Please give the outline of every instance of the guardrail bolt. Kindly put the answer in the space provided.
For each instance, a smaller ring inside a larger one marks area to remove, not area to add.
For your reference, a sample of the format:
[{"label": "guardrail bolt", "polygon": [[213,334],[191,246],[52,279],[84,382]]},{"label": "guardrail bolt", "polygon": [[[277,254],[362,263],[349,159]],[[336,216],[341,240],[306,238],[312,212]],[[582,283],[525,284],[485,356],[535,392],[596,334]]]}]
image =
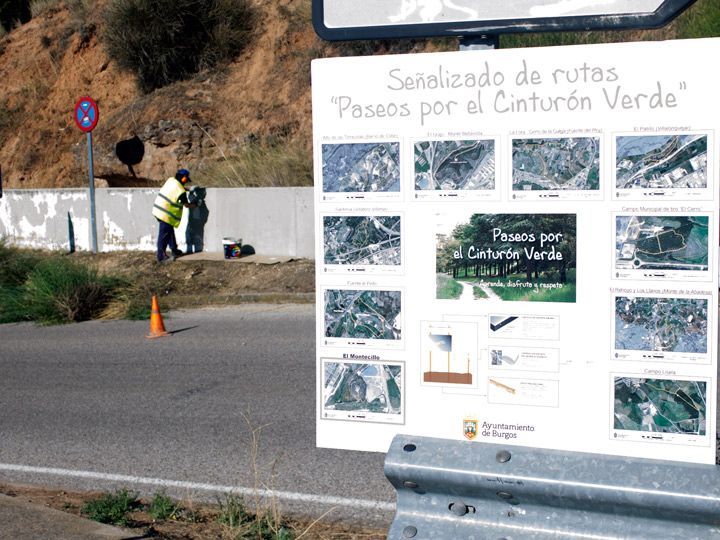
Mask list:
[{"label": "guardrail bolt", "polygon": [[496,460],[500,463],[506,463],[510,461],[512,456],[510,452],[506,450],[501,450],[503,451],[499,451],[496,455]]},{"label": "guardrail bolt", "polygon": [[405,527],[402,534],[403,534],[403,538],[413,538],[417,535],[418,531],[416,527],[412,526],[409,526]]},{"label": "guardrail bolt", "polygon": [[416,483],[411,481],[405,481],[403,484],[404,487],[410,489],[415,489],[419,487],[420,486]]},{"label": "guardrail bolt", "polygon": [[508,500],[513,498],[513,495],[510,493],[502,491],[498,492],[497,491],[497,496],[503,499]]},{"label": "guardrail bolt", "polygon": [[451,512],[458,516],[464,516],[464,515],[468,514],[469,510],[468,508],[465,504],[461,503],[451,503],[451,504],[449,508]]}]

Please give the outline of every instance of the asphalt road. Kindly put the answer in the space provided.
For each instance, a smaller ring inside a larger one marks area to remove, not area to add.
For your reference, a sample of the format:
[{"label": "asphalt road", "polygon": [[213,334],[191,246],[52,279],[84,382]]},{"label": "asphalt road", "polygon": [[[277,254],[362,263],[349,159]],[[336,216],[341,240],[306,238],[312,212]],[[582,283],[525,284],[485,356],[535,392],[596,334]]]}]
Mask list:
[{"label": "asphalt road", "polygon": [[284,509],[315,515],[336,506],[330,516],[372,524],[388,525],[393,513],[394,491],[383,475],[383,454],[328,450],[315,448],[315,380],[314,307],[310,305],[252,305],[237,307],[164,313],[165,325],[172,337],[147,340],[148,321],[112,321],[48,327],[25,324],[0,326],[0,481],[59,486],[68,489],[113,489],[124,486],[150,495],[163,487],[169,494],[201,500],[214,500],[218,494],[233,488],[251,497],[258,488],[273,490]]}]

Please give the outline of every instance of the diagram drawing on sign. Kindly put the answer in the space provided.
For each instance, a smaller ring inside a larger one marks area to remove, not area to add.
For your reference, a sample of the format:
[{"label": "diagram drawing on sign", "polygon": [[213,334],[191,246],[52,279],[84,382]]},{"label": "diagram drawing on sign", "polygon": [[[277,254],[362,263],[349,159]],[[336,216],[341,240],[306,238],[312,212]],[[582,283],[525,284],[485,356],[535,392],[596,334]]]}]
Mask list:
[{"label": "diagram drawing on sign", "polygon": [[553,372],[558,372],[560,364],[560,357],[558,349],[550,349],[512,346],[508,345],[492,347],[489,352],[489,357],[490,361],[489,368],[496,371]]},{"label": "diagram drawing on sign", "polygon": [[423,322],[422,327],[421,359],[423,383],[434,383],[444,385],[457,385],[476,386],[478,358],[477,337],[477,325],[473,323],[447,322]]},{"label": "diagram drawing on sign", "polygon": [[559,407],[559,380],[528,379],[491,376],[488,380],[488,403],[511,405],[529,405],[539,407]]}]

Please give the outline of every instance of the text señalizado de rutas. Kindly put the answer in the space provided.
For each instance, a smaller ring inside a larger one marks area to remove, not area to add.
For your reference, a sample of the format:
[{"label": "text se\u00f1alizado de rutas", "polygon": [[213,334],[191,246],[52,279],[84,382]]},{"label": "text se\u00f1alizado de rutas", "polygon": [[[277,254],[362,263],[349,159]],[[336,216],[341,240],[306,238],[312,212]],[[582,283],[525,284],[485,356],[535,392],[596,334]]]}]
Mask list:
[{"label": "text se\u00f1alizado de rutas", "polygon": [[[379,102],[368,101],[362,97],[346,95],[336,95],[329,98],[338,120],[417,117],[422,126],[431,118],[461,115],[511,114],[614,111],[645,111],[677,108],[681,94],[687,90],[687,83],[679,81],[644,80],[641,87],[628,88],[623,84],[621,71],[615,66],[596,65],[587,62],[574,66],[544,68],[541,72],[525,60],[515,69],[501,69],[487,61],[481,62],[473,69],[460,71],[438,64],[422,72],[395,67],[387,70],[382,82],[384,93],[398,94],[398,98]],[[426,98],[434,91],[442,91],[435,100]],[[422,99],[414,96],[422,93]]]}]

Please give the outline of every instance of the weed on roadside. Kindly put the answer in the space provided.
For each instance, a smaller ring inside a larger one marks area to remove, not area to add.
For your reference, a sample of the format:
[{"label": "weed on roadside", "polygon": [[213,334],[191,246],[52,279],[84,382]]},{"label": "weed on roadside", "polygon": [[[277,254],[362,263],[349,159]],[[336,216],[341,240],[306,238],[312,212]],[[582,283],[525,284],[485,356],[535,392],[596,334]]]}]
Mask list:
[{"label": "weed on roadside", "polygon": [[31,251],[18,249],[11,246],[4,239],[0,237],[0,323],[13,322],[25,320],[25,307],[23,297],[23,286],[29,275],[39,263],[42,258]]},{"label": "weed on roadside", "polygon": [[10,246],[0,237],[0,323],[27,321],[34,321],[45,324],[73,322],[88,320],[97,316],[112,298],[118,288],[123,285],[122,280],[111,276],[102,276],[93,267],[59,254],[43,254]]},{"label": "weed on roadside", "polygon": [[251,516],[246,510],[244,500],[241,496],[231,493],[225,496],[224,499],[218,499],[217,503],[219,508],[217,520],[220,523],[232,527],[238,527],[242,524],[247,522]]},{"label": "weed on roadside", "polygon": [[147,512],[153,520],[169,520],[176,519],[181,508],[178,504],[163,491],[159,491],[153,498],[148,505]]},{"label": "weed on roadside", "polygon": [[108,319],[146,320],[150,318],[151,302],[151,297],[159,291],[166,291],[167,287],[158,276],[150,276],[144,281],[128,281],[125,286],[116,292],[98,318]]},{"label": "weed on roadside", "polygon": [[40,256],[31,251],[19,249],[8,244],[6,240],[0,237],[0,288],[7,286],[19,286],[23,284],[29,274],[41,260]]},{"label": "weed on roadside", "polygon": [[113,271],[100,273],[94,263],[86,259],[79,259],[55,252],[42,252],[14,247],[0,236],[0,324],[13,322],[34,321],[43,324],[52,324],[83,321],[95,318],[141,320],[148,319],[150,314],[150,298],[159,290],[169,290],[168,286],[161,277],[155,275],[141,282]]},{"label": "weed on roadside", "polygon": [[289,527],[283,523],[278,523],[277,518],[272,512],[260,511],[255,514],[247,510],[243,497],[236,494],[231,493],[217,501],[219,509],[217,521],[226,526],[226,537],[236,540],[243,539],[272,540],[293,540],[295,536]]},{"label": "weed on roadside", "polygon": [[[142,501],[126,515],[127,524],[123,525],[128,531],[128,537],[139,538],[192,539],[258,540],[262,539],[275,540],[383,540],[387,537],[386,529],[376,528],[368,528],[349,523],[344,524],[336,520],[324,521],[327,513],[314,520],[295,518],[276,531],[270,528],[245,524],[234,528],[218,522],[220,513],[218,505],[207,505],[193,500],[194,495],[190,494],[180,500],[173,500],[172,504],[178,509],[174,518],[154,520],[148,511],[153,499]],[[56,489],[0,484],[0,493],[12,497],[20,497],[48,507],[78,516],[85,505],[98,499],[98,494],[74,492]],[[81,514],[87,516],[86,512]]]},{"label": "weed on roadside", "polygon": [[128,513],[138,508],[140,504],[137,493],[123,489],[111,494],[104,494],[98,499],[87,502],[82,509],[82,513],[92,520],[102,523],[122,526],[126,526],[129,522]]}]

